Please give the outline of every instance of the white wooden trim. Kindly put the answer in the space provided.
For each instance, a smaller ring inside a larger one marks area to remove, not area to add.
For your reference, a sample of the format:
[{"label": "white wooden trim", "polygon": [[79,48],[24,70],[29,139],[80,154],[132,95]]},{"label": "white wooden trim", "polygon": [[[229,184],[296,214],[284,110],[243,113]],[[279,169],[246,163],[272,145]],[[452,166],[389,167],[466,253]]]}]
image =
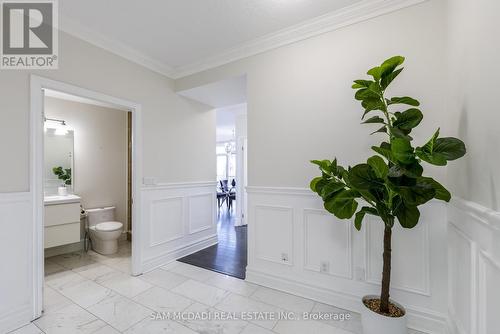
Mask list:
[{"label": "white wooden trim", "polygon": [[[268,287],[295,295],[314,300],[327,304],[336,306],[345,309],[357,312],[362,312],[361,296],[315,286],[301,282],[293,277],[287,279],[268,273],[257,270],[251,267],[247,267],[246,281],[256,284]],[[405,305],[408,315],[408,327],[417,330],[422,330],[430,334],[440,334],[445,333],[446,327],[446,315],[426,309],[409,305]]]},{"label": "white wooden trim", "polygon": [[34,75],[31,75],[30,89],[31,89],[30,130],[30,169],[31,173],[30,184],[30,191],[33,202],[33,220],[34,224],[33,247],[33,290],[34,301],[33,318],[39,317],[42,311],[44,271],[44,258],[43,235],[44,228],[43,215],[44,206],[43,197],[43,89],[49,89],[84,98],[91,99],[122,109],[130,110],[133,114],[132,135],[133,169],[132,173],[133,185],[133,202],[132,206],[133,210],[132,224],[134,229],[132,248],[132,272],[134,276],[143,273],[140,242],[142,236],[139,226],[141,214],[142,162],[142,117],[140,104],[104,94],[62,82]]},{"label": "white wooden trim", "polygon": [[66,17],[61,19],[60,29],[71,35],[104,49],[170,78],[175,79],[183,77],[268,51],[325,33],[337,30],[347,26],[366,21],[373,18],[424,2],[429,0],[364,0],[343,8],[252,40],[219,52],[215,55],[187,65],[178,67],[173,67],[159,59],[154,59],[135,49],[117,40],[108,38]]},{"label": "white wooden trim", "polygon": [[170,183],[158,183],[154,185],[150,185],[144,186],[143,185],[142,190],[145,191],[161,190],[168,189],[174,189],[191,188],[202,187],[213,186],[215,190],[215,188],[217,184],[217,181],[201,181],[197,182],[192,182]]}]

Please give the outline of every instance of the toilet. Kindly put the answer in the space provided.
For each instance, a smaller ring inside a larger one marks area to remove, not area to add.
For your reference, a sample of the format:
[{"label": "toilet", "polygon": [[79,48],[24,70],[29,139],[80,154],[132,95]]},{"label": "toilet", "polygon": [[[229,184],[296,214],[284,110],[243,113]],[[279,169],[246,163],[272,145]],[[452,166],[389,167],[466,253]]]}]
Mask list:
[{"label": "toilet", "polygon": [[90,209],[86,210],[89,228],[89,231],[92,247],[96,252],[104,255],[110,255],[116,253],[118,249],[118,240],[122,233],[123,229],[123,224],[120,222],[114,221],[115,217],[115,207],[106,207],[102,208]]}]

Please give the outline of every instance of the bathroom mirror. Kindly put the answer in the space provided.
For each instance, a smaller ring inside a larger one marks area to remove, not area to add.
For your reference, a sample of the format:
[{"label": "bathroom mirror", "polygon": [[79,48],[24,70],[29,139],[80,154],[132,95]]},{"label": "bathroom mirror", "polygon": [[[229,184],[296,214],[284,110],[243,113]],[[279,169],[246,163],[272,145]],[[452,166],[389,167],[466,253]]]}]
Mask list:
[{"label": "bathroom mirror", "polygon": [[58,195],[58,188],[65,185],[67,189],[67,193],[73,193],[74,177],[73,169],[74,146],[74,131],[67,129],[61,130],[61,128],[53,128],[45,127],[44,146],[44,189],[45,195]]}]

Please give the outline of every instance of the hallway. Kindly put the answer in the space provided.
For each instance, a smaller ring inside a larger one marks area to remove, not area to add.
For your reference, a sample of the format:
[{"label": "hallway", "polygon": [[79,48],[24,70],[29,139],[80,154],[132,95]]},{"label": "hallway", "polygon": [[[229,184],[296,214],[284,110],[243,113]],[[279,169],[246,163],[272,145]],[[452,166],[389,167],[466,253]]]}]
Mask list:
[{"label": "hallway", "polygon": [[218,216],[218,223],[217,227],[218,237],[218,244],[209,247],[180,259],[178,261],[214,271],[245,280],[245,274],[247,262],[247,226],[234,227],[235,216],[234,215],[235,209],[229,210],[223,205],[219,211]]}]

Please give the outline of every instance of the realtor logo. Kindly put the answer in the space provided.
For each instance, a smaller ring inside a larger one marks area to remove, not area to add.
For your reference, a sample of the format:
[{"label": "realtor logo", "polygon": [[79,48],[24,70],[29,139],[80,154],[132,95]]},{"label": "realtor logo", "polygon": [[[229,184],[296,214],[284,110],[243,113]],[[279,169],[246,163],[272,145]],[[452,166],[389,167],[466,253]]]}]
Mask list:
[{"label": "realtor logo", "polygon": [[11,0],[0,0],[2,25],[1,23],[1,56],[0,69],[57,69],[58,65],[58,41],[57,18],[57,5],[56,0],[33,1]]}]

